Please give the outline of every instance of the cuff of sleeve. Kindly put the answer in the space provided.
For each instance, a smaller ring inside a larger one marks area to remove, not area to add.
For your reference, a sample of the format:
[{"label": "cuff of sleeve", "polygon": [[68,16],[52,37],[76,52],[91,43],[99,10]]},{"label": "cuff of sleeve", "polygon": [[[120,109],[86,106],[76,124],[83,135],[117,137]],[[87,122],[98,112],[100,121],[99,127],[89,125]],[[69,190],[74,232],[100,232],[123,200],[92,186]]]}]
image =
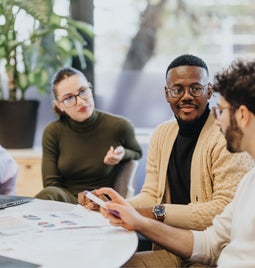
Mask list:
[{"label": "cuff of sleeve", "polygon": [[190,256],[189,261],[201,263],[202,261],[202,264],[204,260],[203,249],[203,240],[201,236],[201,231],[194,231],[194,230],[192,231],[194,240],[193,245],[193,249],[191,257]]}]

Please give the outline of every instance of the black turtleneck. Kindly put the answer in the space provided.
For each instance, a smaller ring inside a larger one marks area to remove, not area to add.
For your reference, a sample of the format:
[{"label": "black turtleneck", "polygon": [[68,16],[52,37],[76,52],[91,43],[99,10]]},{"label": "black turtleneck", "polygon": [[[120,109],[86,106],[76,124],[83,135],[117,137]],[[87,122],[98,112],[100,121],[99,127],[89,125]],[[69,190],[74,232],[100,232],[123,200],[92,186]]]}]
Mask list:
[{"label": "black turtleneck", "polygon": [[197,119],[191,122],[185,122],[177,118],[177,120],[179,127],[179,131],[173,146],[169,161],[167,173],[170,187],[171,199],[171,204],[186,204],[190,203],[190,176],[191,162],[194,150],[200,133],[209,115],[210,111],[207,104],[207,107],[202,115]]}]

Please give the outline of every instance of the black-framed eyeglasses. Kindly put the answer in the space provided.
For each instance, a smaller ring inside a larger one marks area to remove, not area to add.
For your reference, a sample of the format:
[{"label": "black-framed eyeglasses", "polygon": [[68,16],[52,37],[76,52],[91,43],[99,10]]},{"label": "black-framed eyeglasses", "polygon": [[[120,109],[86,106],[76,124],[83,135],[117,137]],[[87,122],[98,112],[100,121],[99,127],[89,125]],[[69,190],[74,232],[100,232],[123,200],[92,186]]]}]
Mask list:
[{"label": "black-framed eyeglasses", "polygon": [[216,120],[219,116],[223,115],[222,114],[224,109],[235,110],[235,108],[231,106],[225,107],[220,106],[216,106],[211,108],[214,116]]},{"label": "black-framed eyeglasses", "polygon": [[77,103],[77,97],[79,97],[83,100],[87,101],[91,96],[92,94],[91,89],[92,87],[90,83],[89,83],[87,87],[82,87],[77,94],[73,95],[70,95],[62,100],[63,101],[59,101],[59,102],[64,104],[65,106],[65,107],[69,108],[75,106]]},{"label": "black-framed eyeglasses", "polygon": [[168,96],[170,96],[174,98],[181,98],[185,93],[185,88],[188,88],[189,92],[190,95],[194,97],[199,97],[203,95],[205,91],[206,86],[208,86],[208,83],[204,85],[202,85],[198,83],[194,84],[192,84],[188,86],[176,85],[175,85],[171,87],[167,87],[166,85],[165,89],[167,90]]}]

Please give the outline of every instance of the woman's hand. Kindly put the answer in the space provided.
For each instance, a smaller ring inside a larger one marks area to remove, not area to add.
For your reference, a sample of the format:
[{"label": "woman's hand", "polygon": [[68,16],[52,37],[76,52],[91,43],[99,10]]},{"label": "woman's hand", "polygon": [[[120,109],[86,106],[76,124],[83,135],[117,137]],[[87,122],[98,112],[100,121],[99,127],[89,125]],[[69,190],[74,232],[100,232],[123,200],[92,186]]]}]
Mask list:
[{"label": "woman's hand", "polygon": [[104,158],[104,162],[106,165],[110,165],[112,166],[118,164],[124,156],[125,154],[125,150],[123,146],[119,146],[114,149],[114,148],[112,145],[109,150],[107,152]]}]

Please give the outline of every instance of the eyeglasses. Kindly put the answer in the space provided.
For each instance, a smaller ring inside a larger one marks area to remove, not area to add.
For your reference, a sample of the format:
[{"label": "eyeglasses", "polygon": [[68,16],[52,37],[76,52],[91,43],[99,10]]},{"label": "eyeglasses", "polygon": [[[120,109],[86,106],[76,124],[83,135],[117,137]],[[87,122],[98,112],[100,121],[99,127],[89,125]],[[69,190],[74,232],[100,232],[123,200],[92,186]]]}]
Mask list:
[{"label": "eyeglasses", "polygon": [[212,111],[215,118],[216,119],[221,115],[222,115],[224,109],[234,110],[236,108],[232,107],[227,107],[215,106],[217,107],[212,107]]},{"label": "eyeglasses", "polygon": [[176,85],[171,87],[167,87],[166,85],[165,89],[167,90],[168,96],[170,96],[174,98],[182,98],[185,93],[185,88],[188,88],[189,92],[190,95],[194,97],[199,97],[204,94],[205,90],[205,87],[209,85],[207,84],[203,85],[199,84],[193,84],[189,86]]},{"label": "eyeglasses", "polygon": [[80,91],[75,95],[71,95],[65,98],[61,101],[58,101],[65,105],[65,107],[69,108],[75,106],[77,103],[77,98],[78,96],[83,100],[87,101],[91,96],[92,95],[91,88],[91,84],[89,84],[88,87],[82,87]]}]

